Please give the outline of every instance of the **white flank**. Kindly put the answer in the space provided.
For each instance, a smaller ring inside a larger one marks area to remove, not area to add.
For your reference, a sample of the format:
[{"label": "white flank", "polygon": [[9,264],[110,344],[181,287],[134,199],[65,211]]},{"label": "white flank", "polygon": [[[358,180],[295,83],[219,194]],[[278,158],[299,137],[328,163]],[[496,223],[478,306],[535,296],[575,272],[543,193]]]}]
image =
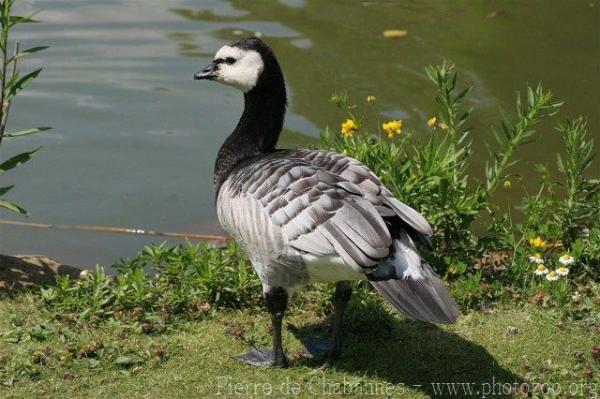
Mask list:
[{"label": "white flank", "polygon": [[310,282],[335,282],[345,280],[353,280],[366,279],[365,275],[357,272],[344,262],[340,256],[317,256],[309,254],[304,254],[302,258],[308,272]]}]

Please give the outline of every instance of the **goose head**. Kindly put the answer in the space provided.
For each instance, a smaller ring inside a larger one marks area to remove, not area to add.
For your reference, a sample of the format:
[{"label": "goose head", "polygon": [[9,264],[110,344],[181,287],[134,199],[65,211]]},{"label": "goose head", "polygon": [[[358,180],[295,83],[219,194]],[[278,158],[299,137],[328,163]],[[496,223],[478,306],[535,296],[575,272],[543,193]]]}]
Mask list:
[{"label": "goose head", "polygon": [[255,87],[259,86],[271,77],[279,75],[282,77],[281,71],[272,51],[268,45],[258,38],[253,37],[246,39],[236,41],[224,46],[219,49],[210,63],[194,75],[194,80],[211,80],[231,86],[235,87],[245,93],[252,91]]},{"label": "goose head", "polygon": [[278,62],[271,48],[259,38],[254,37],[236,41],[224,46],[217,51],[212,61],[205,67],[193,75],[194,79],[215,81],[238,89],[243,92],[244,102],[244,110],[236,127],[222,145],[218,155],[215,170],[215,183],[217,190],[234,167],[242,161],[259,153],[266,153],[274,151],[283,126],[287,103],[287,98],[284,77]]}]

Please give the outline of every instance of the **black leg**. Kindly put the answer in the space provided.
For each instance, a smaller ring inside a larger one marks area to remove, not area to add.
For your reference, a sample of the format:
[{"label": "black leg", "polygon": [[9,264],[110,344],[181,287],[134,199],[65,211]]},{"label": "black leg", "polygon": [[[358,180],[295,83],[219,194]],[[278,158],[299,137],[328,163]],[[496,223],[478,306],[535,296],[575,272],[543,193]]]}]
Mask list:
[{"label": "black leg", "polygon": [[288,361],[283,349],[282,338],[282,322],[285,311],[287,307],[288,295],[284,288],[278,287],[270,289],[264,293],[265,304],[271,316],[273,340],[273,346],[272,350],[264,348],[252,348],[247,354],[236,356],[236,358],[252,365],[259,366],[268,366],[287,367]]},{"label": "black leg", "polygon": [[265,302],[268,310],[271,316],[272,325],[274,365],[283,367],[287,366],[287,359],[283,350],[282,337],[282,321],[287,308],[288,298],[287,292],[282,287],[278,287],[272,289],[265,293]]},{"label": "black leg", "polygon": [[315,337],[308,338],[303,342],[308,353],[313,356],[336,358],[341,354],[342,344],[341,340],[343,321],[343,316],[351,297],[352,291],[350,281],[341,281],[336,283],[336,290],[333,297],[334,307],[333,325],[331,338],[327,339]]},{"label": "black leg", "polygon": [[332,346],[330,354],[330,357],[338,357],[341,353],[341,340],[343,320],[343,316],[350,300],[352,293],[351,281],[341,281],[336,284],[336,291],[334,295],[334,305],[335,311],[334,316],[332,338]]}]

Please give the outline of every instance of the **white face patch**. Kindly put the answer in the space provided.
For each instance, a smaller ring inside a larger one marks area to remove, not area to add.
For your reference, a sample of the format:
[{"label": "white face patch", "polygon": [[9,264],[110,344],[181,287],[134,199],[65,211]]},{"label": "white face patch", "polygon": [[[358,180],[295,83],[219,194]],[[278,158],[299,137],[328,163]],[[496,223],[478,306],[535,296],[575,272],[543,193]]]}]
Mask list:
[{"label": "white face patch", "polygon": [[265,67],[261,56],[257,51],[251,50],[245,50],[225,45],[216,53],[214,61],[218,62],[218,67],[216,70],[215,80],[220,82],[237,88],[245,92],[250,91],[256,84],[260,75]]}]

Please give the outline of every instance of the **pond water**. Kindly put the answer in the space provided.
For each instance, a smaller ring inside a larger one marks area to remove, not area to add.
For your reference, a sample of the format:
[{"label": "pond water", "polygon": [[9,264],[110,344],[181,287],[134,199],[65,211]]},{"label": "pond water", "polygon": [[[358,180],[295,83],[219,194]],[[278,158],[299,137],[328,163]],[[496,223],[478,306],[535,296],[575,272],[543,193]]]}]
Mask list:
[{"label": "pond water", "polygon": [[[407,125],[424,131],[426,118],[435,113],[434,89],[423,74],[424,66],[448,59],[456,63],[463,83],[476,86],[469,102],[475,109],[472,122],[476,149],[480,152],[501,107],[511,112],[516,91],[541,81],[565,102],[564,115],[586,114],[593,134],[599,131],[600,79],[600,4],[599,0],[464,1],[413,0],[393,1],[299,0],[264,1],[20,0],[19,11],[44,10],[37,16],[42,23],[21,26],[15,36],[25,46],[48,45],[52,48],[26,60],[26,70],[42,64],[45,71],[13,104],[10,130],[40,126],[53,126],[50,132],[8,142],[2,149],[2,158],[43,144],[43,148],[30,163],[4,176],[2,185],[18,183],[9,197],[32,212],[27,219],[2,211],[0,218],[43,223],[96,225],[202,233],[220,233],[213,206],[212,173],[216,152],[227,134],[233,129],[242,110],[242,98],[236,90],[212,83],[192,81],[192,76],[224,43],[259,31],[277,53],[287,78],[290,104],[282,146],[294,146],[312,144],[326,125],[336,128],[344,115],[327,101],[333,91],[348,90],[358,104],[368,95],[375,95],[383,116],[405,119]],[[41,253],[78,266],[110,264],[120,257],[132,256],[147,243],[162,242],[162,238],[0,225],[0,253]],[[542,139],[520,152],[526,172],[535,162],[553,162],[560,140],[550,125],[541,125]],[[403,38],[383,39],[384,29],[405,29],[409,33]],[[480,174],[481,164],[473,165],[474,174]],[[499,202],[512,194],[500,193]],[[535,175],[525,172],[526,181]]]}]

